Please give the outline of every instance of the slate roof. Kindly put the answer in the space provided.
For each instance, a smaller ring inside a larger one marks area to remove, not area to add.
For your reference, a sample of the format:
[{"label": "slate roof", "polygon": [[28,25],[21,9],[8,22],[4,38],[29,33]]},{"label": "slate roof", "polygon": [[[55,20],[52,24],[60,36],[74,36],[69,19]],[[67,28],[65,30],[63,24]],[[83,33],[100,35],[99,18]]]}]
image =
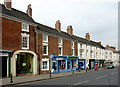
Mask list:
[{"label": "slate roof", "polygon": [[87,44],[98,47],[105,49],[102,45],[98,43],[91,40],[90,41],[84,38],[83,38],[73,35],[68,34],[67,32],[59,31],[58,30],[45,25],[38,23],[37,22],[38,25],[37,30],[39,30],[43,32],[46,32],[50,34],[57,35],[57,36],[66,38],[77,41],[82,43]]},{"label": "slate roof", "polygon": [[0,11],[1,9],[2,7],[2,12],[1,10],[0,13],[8,15],[16,18],[30,22],[36,23],[38,26],[37,25],[37,30],[38,30],[49,33],[55,35],[66,38],[80,42],[91,45],[102,48],[104,48],[102,45],[96,42],[90,40],[90,41],[80,37],[73,35],[71,35],[66,32],[61,31],[60,33],[58,30],[57,30],[48,26],[35,22],[29,15],[21,11],[17,10],[13,8],[12,9],[12,10],[7,9],[3,4],[0,4]]},{"label": "slate roof", "polygon": [[[22,20],[28,21],[28,22],[32,22],[35,23],[34,20],[27,14],[21,11],[17,10],[16,9],[12,8],[12,10],[10,10],[5,7],[5,5],[2,4],[0,4],[0,9],[1,10],[0,13],[2,13],[2,14],[6,14],[6,15],[12,16],[12,17],[15,17],[15,18],[22,19]],[[2,10],[1,9],[2,9]]]}]

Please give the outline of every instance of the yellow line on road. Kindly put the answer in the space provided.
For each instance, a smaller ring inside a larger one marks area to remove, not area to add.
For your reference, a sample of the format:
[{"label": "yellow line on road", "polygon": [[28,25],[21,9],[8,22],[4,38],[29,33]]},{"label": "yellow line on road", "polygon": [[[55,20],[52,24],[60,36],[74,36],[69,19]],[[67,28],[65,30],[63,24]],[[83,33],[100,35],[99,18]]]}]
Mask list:
[{"label": "yellow line on road", "polygon": [[73,84],[75,85],[84,84],[82,83],[87,83],[89,81],[84,81],[79,83]]}]

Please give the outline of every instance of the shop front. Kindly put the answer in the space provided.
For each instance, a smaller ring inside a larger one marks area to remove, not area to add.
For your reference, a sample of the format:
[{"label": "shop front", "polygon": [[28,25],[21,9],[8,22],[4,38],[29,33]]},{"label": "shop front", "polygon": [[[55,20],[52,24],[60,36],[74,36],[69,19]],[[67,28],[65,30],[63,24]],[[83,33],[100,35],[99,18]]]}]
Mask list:
[{"label": "shop front", "polygon": [[100,67],[100,63],[99,60],[95,60],[95,63],[97,66],[98,69]]},{"label": "shop front", "polygon": [[75,57],[63,56],[55,56],[51,55],[51,72],[54,73],[65,72],[73,70],[76,70],[77,64],[77,59],[79,58]]},{"label": "shop front", "polygon": [[17,76],[30,75],[36,75],[37,73],[37,56],[34,52],[26,50],[21,50],[14,52],[14,53],[11,59],[11,71],[13,75],[13,76]]},{"label": "shop front", "polygon": [[104,65],[105,60],[99,60],[99,65],[100,67],[98,68],[103,68],[105,64]]},{"label": "shop front", "polygon": [[95,60],[93,59],[89,59],[89,69],[92,70],[94,69],[95,65]]},{"label": "shop front", "polygon": [[33,55],[29,53],[20,53],[16,55],[16,60],[17,58],[16,63],[16,73],[17,75],[24,74],[30,73],[28,74],[33,73]]},{"label": "shop front", "polygon": [[85,70],[86,65],[85,62],[87,60],[83,59],[79,59],[78,62],[78,68],[82,69],[80,70]]},{"label": "shop front", "polygon": [[10,50],[0,50],[0,58],[1,64],[2,68],[1,66],[2,70],[2,78],[6,77],[10,77],[11,70],[10,66],[11,68],[11,55],[12,51]]}]

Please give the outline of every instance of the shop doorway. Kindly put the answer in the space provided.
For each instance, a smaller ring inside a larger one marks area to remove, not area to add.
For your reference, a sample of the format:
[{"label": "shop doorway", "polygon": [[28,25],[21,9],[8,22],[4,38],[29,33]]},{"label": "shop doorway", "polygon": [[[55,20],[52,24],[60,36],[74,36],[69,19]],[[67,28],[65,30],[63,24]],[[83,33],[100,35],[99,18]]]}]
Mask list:
[{"label": "shop doorway", "polygon": [[17,56],[16,67],[16,74],[22,74],[33,73],[33,55],[29,53],[20,53],[15,56]]},{"label": "shop doorway", "polygon": [[2,77],[7,77],[7,57],[2,57]]}]

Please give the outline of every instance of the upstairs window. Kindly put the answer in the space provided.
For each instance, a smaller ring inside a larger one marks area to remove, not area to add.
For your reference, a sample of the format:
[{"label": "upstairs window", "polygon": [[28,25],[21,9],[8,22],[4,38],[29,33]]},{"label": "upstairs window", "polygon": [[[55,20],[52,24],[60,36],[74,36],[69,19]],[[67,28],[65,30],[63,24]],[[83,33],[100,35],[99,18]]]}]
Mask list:
[{"label": "upstairs window", "polygon": [[72,40],[71,45],[73,48],[74,46],[74,42]]},{"label": "upstairs window", "polygon": [[26,31],[29,32],[29,25],[24,23],[22,23],[22,31]]},{"label": "upstairs window", "polygon": [[59,47],[59,55],[62,55],[62,47]]},{"label": "upstairs window", "polygon": [[48,46],[47,45],[43,45],[43,55],[48,55]]},{"label": "upstairs window", "polygon": [[29,35],[25,34],[22,34],[22,49],[29,49]]},{"label": "upstairs window", "polygon": [[48,36],[47,35],[43,35],[43,42],[48,42]]},{"label": "upstairs window", "polygon": [[62,40],[63,39],[59,38],[59,44],[62,45]]},{"label": "upstairs window", "polygon": [[74,49],[70,50],[72,51],[72,56],[74,56]]}]

